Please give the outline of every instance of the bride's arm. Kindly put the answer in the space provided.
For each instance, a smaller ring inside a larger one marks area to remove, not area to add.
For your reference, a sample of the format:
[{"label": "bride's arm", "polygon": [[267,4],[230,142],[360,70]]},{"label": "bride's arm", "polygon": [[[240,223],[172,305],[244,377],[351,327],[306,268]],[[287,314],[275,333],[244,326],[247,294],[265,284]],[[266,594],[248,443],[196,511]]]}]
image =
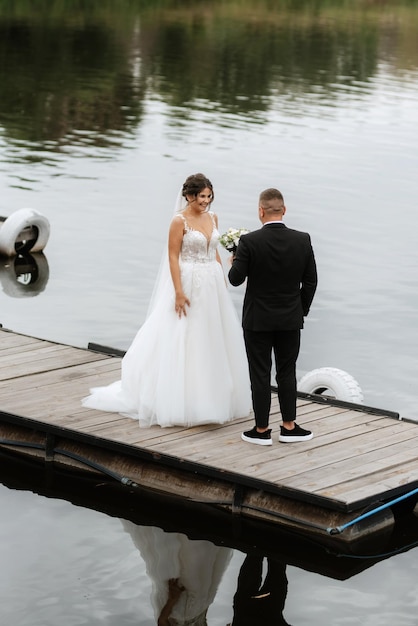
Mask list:
[{"label": "bride's arm", "polygon": [[186,315],[186,305],[190,307],[190,301],[185,295],[182,287],[179,260],[184,231],[183,222],[180,217],[177,217],[172,220],[169,232],[168,251],[170,272],[175,292],[175,309],[180,319],[182,314]]},{"label": "bride's arm", "polygon": [[[216,259],[221,266],[222,268],[222,263],[221,259],[218,248],[216,251]],[[216,214],[214,212],[213,215],[214,221],[216,225],[216,227],[218,230],[218,218]]]},{"label": "bride's arm", "polygon": [[184,591],[184,587],[180,584],[178,579],[169,579],[168,584],[169,592],[167,601],[162,610],[158,618],[157,626],[170,626],[169,618],[175,605],[178,601],[180,596]]}]

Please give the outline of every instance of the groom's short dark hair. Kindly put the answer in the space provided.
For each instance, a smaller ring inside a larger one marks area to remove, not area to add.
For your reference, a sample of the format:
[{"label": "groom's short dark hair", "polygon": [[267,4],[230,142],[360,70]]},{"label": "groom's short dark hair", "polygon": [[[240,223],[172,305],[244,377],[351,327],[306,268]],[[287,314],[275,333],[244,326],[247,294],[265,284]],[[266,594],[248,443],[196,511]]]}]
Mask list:
[{"label": "groom's short dark hair", "polygon": [[280,213],[284,206],[284,200],[282,192],[274,187],[269,187],[268,189],[264,189],[260,194],[259,202],[260,206],[262,206],[265,211],[271,212],[278,213],[279,211],[276,206],[274,209],[268,208],[264,205],[271,200],[278,200],[281,204],[280,209]]},{"label": "groom's short dark hair", "polygon": [[274,188],[269,188],[267,189],[266,189],[260,193],[259,200],[260,204],[263,204],[262,203],[273,199],[277,199],[283,202],[284,202],[284,199],[282,194],[278,189]]}]

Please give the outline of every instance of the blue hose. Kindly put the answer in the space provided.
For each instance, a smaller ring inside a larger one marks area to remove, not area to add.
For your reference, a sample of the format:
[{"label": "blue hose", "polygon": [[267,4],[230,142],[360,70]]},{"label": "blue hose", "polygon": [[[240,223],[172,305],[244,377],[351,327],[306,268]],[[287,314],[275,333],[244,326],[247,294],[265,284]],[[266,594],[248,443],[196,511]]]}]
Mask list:
[{"label": "blue hose", "polygon": [[345,524],[332,528],[327,528],[327,533],[333,535],[342,533],[345,529],[364,519],[389,507],[397,503],[418,493],[418,488],[415,489],[384,504],[370,511],[365,513]]}]

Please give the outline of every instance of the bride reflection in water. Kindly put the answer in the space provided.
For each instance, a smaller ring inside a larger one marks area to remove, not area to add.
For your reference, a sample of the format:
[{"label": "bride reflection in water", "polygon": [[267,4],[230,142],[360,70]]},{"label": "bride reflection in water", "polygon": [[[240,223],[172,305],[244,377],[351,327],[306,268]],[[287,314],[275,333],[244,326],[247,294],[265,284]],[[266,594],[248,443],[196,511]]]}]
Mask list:
[{"label": "bride reflection in water", "polygon": [[152,592],[151,599],[154,611],[156,624],[160,626],[207,626],[207,612],[215,597],[222,578],[232,556],[232,549],[214,545],[213,543],[205,540],[192,540],[182,533],[164,531],[157,527],[138,526],[130,521],[122,520],[124,528],[130,535],[134,544],[138,549],[146,565],[146,571],[152,582]]}]

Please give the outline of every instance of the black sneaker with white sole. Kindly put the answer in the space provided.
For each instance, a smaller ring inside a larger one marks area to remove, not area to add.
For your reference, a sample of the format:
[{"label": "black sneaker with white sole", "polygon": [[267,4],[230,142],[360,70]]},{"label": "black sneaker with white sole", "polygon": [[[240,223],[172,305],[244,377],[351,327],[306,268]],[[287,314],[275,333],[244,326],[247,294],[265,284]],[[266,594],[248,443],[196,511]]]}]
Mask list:
[{"label": "black sneaker with white sole", "polygon": [[307,441],[313,439],[313,434],[311,431],[301,428],[295,421],[294,429],[289,430],[282,426],[280,428],[279,441],[286,443]]},{"label": "black sneaker with white sole", "polygon": [[254,426],[253,429],[248,431],[243,432],[241,435],[242,440],[251,443],[261,445],[272,445],[271,428],[262,433],[258,432]]}]

